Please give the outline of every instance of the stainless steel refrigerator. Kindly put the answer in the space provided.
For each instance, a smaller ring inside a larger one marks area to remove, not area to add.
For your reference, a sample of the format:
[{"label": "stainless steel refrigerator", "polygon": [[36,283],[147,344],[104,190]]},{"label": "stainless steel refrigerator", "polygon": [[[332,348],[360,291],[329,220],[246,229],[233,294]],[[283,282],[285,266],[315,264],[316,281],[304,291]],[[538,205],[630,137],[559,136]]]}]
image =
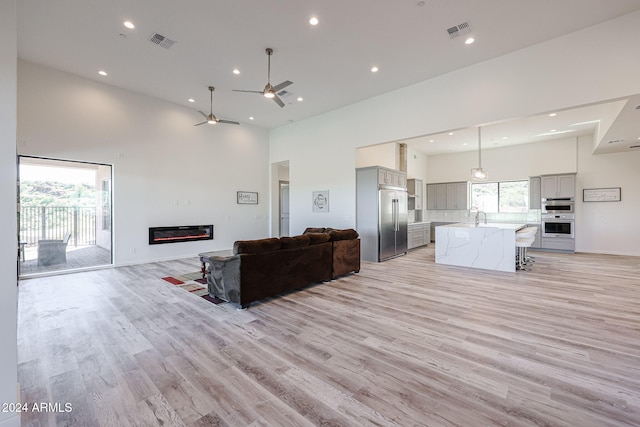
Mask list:
[{"label": "stainless steel refrigerator", "polygon": [[379,261],[385,260],[407,252],[408,195],[406,190],[385,188],[379,188],[379,222],[378,226],[379,234]]},{"label": "stainless steel refrigerator", "polygon": [[[356,227],[361,239],[361,258],[366,261],[381,261],[407,253],[407,248],[408,195],[405,186],[401,184],[406,182],[406,173],[379,167],[367,167],[356,169]],[[401,179],[394,180],[394,185],[383,184],[381,177],[383,173],[392,173],[398,175]]]}]

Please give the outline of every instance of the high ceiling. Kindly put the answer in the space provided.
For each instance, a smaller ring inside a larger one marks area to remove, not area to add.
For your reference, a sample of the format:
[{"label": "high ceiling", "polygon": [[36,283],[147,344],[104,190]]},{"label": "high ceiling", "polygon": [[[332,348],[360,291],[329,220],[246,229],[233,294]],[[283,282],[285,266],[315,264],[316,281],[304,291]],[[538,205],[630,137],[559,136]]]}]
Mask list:
[{"label": "high ceiling", "polygon": [[[194,109],[194,124],[201,120],[198,110],[209,113],[209,86],[214,85],[213,112],[219,118],[271,128],[316,115],[563,35],[640,9],[639,0],[425,0],[326,0],[315,2],[295,0],[266,1],[262,0],[191,0],[184,2],[165,0],[19,0],[18,4],[18,52],[20,58],[111,85],[145,94]],[[275,50],[271,60],[271,84],[287,80],[294,82],[281,97],[286,104],[284,108],[258,94],[234,92],[233,89],[262,90],[267,82],[267,46]],[[471,31],[451,39],[447,29],[467,22]],[[149,41],[156,33],[176,42],[168,49]],[[123,27],[125,19],[134,22],[134,30]],[[318,17],[318,26],[309,25],[309,18]],[[474,36],[475,44],[464,44],[467,36]],[[108,76],[99,76],[98,70],[106,71]],[[371,72],[373,65],[380,71]]]}]

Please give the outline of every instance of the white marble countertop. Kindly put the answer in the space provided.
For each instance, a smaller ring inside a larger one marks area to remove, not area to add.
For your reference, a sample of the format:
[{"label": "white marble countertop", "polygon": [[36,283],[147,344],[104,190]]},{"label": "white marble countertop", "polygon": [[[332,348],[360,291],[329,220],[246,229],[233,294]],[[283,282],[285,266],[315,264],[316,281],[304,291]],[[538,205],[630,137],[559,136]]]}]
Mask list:
[{"label": "white marble countertop", "polygon": [[409,222],[408,225],[416,225],[425,224],[429,224],[432,222],[430,221],[419,221],[415,222]]},{"label": "white marble countertop", "polygon": [[526,225],[522,223],[481,223],[477,226],[473,223],[452,223],[435,227],[436,236],[435,255],[435,263],[508,272],[515,272],[515,250],[516,231]]},{"label": "white marble countertop", "polygon": [[525,224],[503,223],[481,223],[477,225],[474,223],[459,223],[449,224],[438,226],[441,227],[468,228],[495,228],[507,230],[518,230],[525,227]]}]

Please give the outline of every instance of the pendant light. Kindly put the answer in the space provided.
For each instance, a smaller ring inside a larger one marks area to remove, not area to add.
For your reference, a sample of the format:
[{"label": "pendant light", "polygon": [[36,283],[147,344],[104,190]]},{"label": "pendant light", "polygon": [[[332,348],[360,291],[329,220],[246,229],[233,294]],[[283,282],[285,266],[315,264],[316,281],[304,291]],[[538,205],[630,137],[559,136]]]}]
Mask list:
[{"label": "pendant light", "polygon": [[482,168],[481,157],[481,127],[478,127],[478,168],[471,168],[471,181],[484,181],[488,179],[488,175],[487,171]]}]

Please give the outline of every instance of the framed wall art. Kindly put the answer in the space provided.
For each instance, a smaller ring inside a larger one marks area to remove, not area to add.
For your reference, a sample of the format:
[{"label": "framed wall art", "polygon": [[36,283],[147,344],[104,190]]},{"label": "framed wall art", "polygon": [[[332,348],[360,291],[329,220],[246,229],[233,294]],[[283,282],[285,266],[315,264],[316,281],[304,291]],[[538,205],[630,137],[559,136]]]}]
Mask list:
[{"label": "framed wall art", "polygon": [[329,212],[329,190],[321,190],[319,191],[314,191],[312,197],[313,202],[312,207],[312,212],[317,213]]},{"label": "framed wall art", "polygon": [[621,187],[615,187],[611,188],[605,188],[583,189],[583,202],[617,202],[621,201]]},{"label": "framed wall art", "polygon": [[258,192],[237,191],[237,204],[258,204]]}]

